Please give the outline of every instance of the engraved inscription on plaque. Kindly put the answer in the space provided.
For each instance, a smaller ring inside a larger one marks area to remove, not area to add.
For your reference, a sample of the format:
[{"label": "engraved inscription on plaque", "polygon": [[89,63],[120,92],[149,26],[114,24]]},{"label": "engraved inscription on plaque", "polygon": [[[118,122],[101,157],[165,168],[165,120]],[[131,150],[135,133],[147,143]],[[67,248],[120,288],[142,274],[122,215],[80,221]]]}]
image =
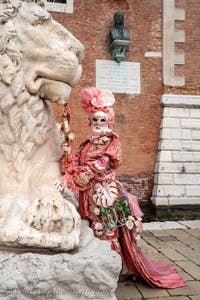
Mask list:
[{"label": "engraved inscription on plaque", "polygon": [[118,63],[114,61],[108,60],[102,60],[96,59],[96,86],[100,88],[106,89],[111,91],[114,93],[139,94],[141,93],[141,85],[140,66],[140,62],[124,62]]}]

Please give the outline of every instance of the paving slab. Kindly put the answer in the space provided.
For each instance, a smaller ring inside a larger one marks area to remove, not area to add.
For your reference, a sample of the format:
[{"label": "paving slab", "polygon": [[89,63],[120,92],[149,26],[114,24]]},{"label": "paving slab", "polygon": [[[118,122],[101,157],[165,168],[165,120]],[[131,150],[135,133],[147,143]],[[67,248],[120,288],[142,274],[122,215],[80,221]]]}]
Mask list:
[{"label": "paving slab", "polygon": [[130,286],[121,286],[123,285],[119,286],[118,287],[115,293],[118,300],[141,300],[142,296],[141,295],[137,289],[134,285]]},{"label": "paving slab", "polygon": [[187,273],[193,277],[194,279],[199,280],[200,280],[200,267],[199,267],[195,264],[190,261],[180,261],[175,263],[180,267]]},{"label": "paving slab", "polygon": [[[159,230],[176,229],[183,229],[188,227],[189,226],[180,223],[180,222],[171,221],[167,221],[165,222],[156,222],[144,223],[143,226],[143,230]],[[189,228],[191,228],[190,226]],[[193,226],[192,228],[194,228]]]},{"label": "paving slab", "polygon": [[190,281],[194,281],[194,278],[182,269],[180,267],[176,266],[177,271],[178,269],[179,274],[186,282]]},{"label": "paving slab", "polygon": [[117,290],[119,298],[119,300],[160,300],[200,300],[200,249],[199,245],[200,235],[200,228],[192,228],[198,226],[198,222],[191,221],[190,223],[184,224],[185,228],[179,228],[177,229],[169,228],[166,223],[164,230],[162,226],[159,225],[156,227],[161,229],[143,231],[142,238],[138,244],[138,245],[149,258],[158,260],[162,262],[166,262],[177,267],[179,274],[187,281],[187,286],[175,289],[169,289],[153,288],[143,281],[139,280],[120,283]]},{"label": "paving slab", "polygon": [[178,222],[179,224],[187,227],[187,228],[200,229],[200,220],[193,220],[189,221],[180,221]]},{"label": "paving slab", "polygon": [[[191,235],[190,233],[183,230],[172,230],[170,231],[170,235],[171,235],[175,238],[183,243],[193,249],[195,249],[199,250],[200,248],[200,240],[197,238]],[[196,230],[197,232],[197,229]]]},{"label": "paving slab", "polygon": [[170,265],[174,265],[172,264],[174,263],[161,253],[152,253],[148,255],[148,259],[149,258],[153,260],[156,260],[160,262],[166,263]]},{"label": "paving slab", "polygon": [[143,237],[138,241],[138,247],[140,247],[144,253],[158,253],[158,250],[154,247],[146,242]]},{"label": "paving slab", "polygon": [[[188,283],[187,281],[187,286],[181,287],[177,289],[170,289],[168,290],[169,294],[173,296],[178,295],[183,296],[188,295],[186,296],[200,295],[200,282],[198,281],[189,281]],[[200,299],[200,296],[199,298],[198,300]]]},{"label": "paving slab", "polygon": [[173,297],[169,296],[170,297],[159,297],[147,298],[145,299],[154,300],[190,300],[190,298],[186,296],[177,296]]},{"label": "paving slab", "polygon": [[169,294],[167,290],[165,289],[157,288],[153,288],[149,286],[144,282],[145,283],[141,282],[136,282],[135,284],[138,289],[143,297],[149,299],[147,298],[156,297],[164,297],[169,296]]},{"label": "paving slab", "polygon": [[[164,229],[166,230],[156,230],[152,231],[153,234],[158,237],[170,236],[172,231],[174,230]],[[183,229],[186,230],[190,230],[188,229]]]},{"label": "paving slab", "polygon": [[144,235],[143,233],[143,238],[146,242],[152,246],[157,250],[158,250],[166,248],[166,242],[164,242],[160,240],[159,239],[158,237],[154,236],[152,232],[148,232],[152,234],[148,235],[146,235],[146,231]]},{"label": "paving slab", "polygon": [[186,229],[183,230],[183,231],[188,233],[193,236],[199,239],[200,239],[200,230],[188,228]]},{"label": "paving slab", "polygon": [[186,257],[179,253],[175,250],[170,248],[167,248],[162,250],[162,254],[163,254],[168,258],[173,261],[186,261],[189,259],[187,258]]},{"label": "paving slab", "polygon": [[190,299],[193,300],[200,300],[200,296],[199,295],[197,296],[190,296]]}]

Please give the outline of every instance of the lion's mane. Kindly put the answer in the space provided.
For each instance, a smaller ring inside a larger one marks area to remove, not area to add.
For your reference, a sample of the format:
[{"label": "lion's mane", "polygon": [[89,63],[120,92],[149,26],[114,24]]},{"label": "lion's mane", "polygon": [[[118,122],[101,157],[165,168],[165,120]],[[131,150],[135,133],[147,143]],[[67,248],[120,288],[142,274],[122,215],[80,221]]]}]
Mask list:
[{"label": "lion's mane", "polygon": [[17,15],[21,3],[16,1],[14,2],[6,0],[0,3],[0,87],[0,156],[4,156],[4,158],[8,163],[9,168],[8,173],[12,172],[21,173],[25,167],[25,161],[30,158],[37,146],[42,144],[48,139],[49,123],[48,110],[49,104],[41,100],[38,94],[32,95],[26,90],[23,69],[23,50],[20,44],[14,24],[13,20]]}]

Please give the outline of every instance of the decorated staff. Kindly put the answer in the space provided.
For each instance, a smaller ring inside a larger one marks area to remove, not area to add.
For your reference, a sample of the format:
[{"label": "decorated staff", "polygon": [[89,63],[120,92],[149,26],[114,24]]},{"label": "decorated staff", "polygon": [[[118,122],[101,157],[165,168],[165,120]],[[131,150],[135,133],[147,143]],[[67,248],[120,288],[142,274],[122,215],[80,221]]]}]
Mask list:
[{"label": "decorated staff", "polygon": [[63,136],[63,138],[62,149],[65,154],[66,160],[67,163],[69,159],[69,155],[71,151],[71,145],[70,145],[74,138],[74,134],[71,132],[70,128],[70,124],[71,112],[69,106],[68,108],[68,104],[66,104],[64,108],[63,114],[62,117],[61,129],[61,133]]},{"label": "decorated staff", "polygon": [[[70,160],[71,147],[70,143],[71,144],[75,136],[74,135],[71,131],[70,129],[70,125],[71,111],[67,103],[64,107],[62,118],[61,127],[60,131],[63,138],[63,142],[62,142],[61,146],[63,154],[61,158],[61,170],[64,174],[66,170],[67,169],[67,165]],[[65,187],[65,183],[60,181],[61,180],[56,180],[55,179],[54,184],[59,191],[62,193]]]}]

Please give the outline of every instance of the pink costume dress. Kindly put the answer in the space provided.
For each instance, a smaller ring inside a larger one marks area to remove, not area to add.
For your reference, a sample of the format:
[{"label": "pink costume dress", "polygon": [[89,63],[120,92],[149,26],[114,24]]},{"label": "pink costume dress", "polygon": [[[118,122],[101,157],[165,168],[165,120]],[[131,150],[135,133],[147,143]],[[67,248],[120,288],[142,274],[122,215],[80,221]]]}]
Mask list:
[{"label": "pink costume dress", "polygon": [[172,266],[148,259],[137,247],[137,242],[138,232],[141,228],[141,218],[143,214],[139,207],[137,198],[124,190],[120,182],[115,179],[115,170],[118,166],[120,162],[120,145],[118,137],[113,131],[109,130],[108,132],[96,137],[92,136],[82,143],[77,154],[70,154],[67,162],[64,154],[61,158],[61,170],[65,175],[61,178],[74,193],[78,192],[79,206],[80,213],[82,218],[88,219],[96,237],[110,242],[112,249],[116,251],[121,255],[123,263],[123,270],[127,270],[131,274],[138,278],[144,279],[152,287],[156,286],[164,288],[177,288],[185,285],[185,281],[179,276],[176,269]]}]

